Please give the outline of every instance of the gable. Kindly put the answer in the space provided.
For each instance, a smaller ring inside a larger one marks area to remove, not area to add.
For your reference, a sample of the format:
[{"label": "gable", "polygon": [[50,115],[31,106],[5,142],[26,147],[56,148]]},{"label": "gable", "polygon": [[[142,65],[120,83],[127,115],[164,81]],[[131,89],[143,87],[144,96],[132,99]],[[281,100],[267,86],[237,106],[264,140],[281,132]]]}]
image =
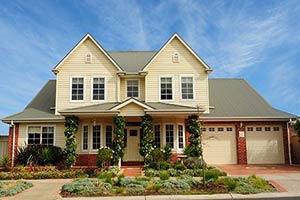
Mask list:
[{"label": "gable", "polygon": [[[170,52],[172,56],[175,52],[178,53],[179,53],[180,59],[181,60],[182,55],[188,55],[188,52],[191,56],[193,60],[194,59],[203,67],[206,72],[211,72],[212,70],[204,61],[203,59],[199,57],[195,51],[176,33],[161,47],[161,48],[151,59],[144,67],[142,71],[146,71],[147,70],[149,66],[151,66],[153,62],[154,62],[160,57],[162,57],[167,60],[171,63],[172,61],[172,57],[167,58],[167,57],[160,55],[164,53],[163,52],[172,50],[174,51]],[[183,51],[185,48],[184,54],[181,55],[179,51]],[[170,46],[172,47],[174,48],[170,48]],[[188,57],[184,57],[185,59]]]},{"label": "gable", "polygon": [[[122,69],[112,58],[101,46],[89,33],[87,35],[80,40],[56,66],[52,70],[55,74],[59,72],[59,70],[64,63],[66,62],[74,59],[74,56],[79,62],[84,63],[85,63],[85,57],[88,52],[85,52],[79,51],[81,54],[82,55],[78,57],[78,49],[83,49],[91,51],[92,57],[96,56],[98,54],[104,56],[117,70],[122,71],[124,71]],[[77,53],[77,57],[73,55]]]},{"label": "gable", "polygon": [[132,102],[128,104],[120,109],[120,115],[123,116],[143,116],[145,114],[144,109],[144,108]]}]

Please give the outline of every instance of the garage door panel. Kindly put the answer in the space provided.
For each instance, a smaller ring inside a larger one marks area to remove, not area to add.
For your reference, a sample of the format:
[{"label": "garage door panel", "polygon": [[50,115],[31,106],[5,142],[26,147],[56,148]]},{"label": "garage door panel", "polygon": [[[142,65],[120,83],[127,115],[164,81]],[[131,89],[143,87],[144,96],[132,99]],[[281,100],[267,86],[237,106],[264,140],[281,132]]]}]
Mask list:
[{"label": "garage door panel", "polygon": [[[254,128],[253,131],[248,131],[246,132],[247,154],[247,158],[248,164],[280,164],[284,163],[283,137],[282,131],[280,128],[278,131],[274,131],[274,129],[271,129],[271,131],[257,131]],[[262,127],[262,130],[264,130],[265,127]]]},{"label": "garage door panel", "polygon": [[227,132],[225,128],[223,132],[218,132],[216,127],[216,131],[210,132],[208,130],[209,126],[203,134],[203,153],[205,161],[210,164],[237,164],[236,141],[234,127],[232,127],[232,131],[228,132]]}]

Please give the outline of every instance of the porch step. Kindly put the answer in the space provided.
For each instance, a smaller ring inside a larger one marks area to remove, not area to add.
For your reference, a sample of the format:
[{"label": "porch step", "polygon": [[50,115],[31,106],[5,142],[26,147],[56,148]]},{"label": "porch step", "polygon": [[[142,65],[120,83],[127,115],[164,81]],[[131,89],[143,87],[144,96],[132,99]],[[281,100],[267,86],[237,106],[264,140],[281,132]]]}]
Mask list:
[{"label": "porch step", "polygon": [[133,177],[138,176],[142,176],[142,166],[123,166],[121,167],[123,170],[123,172],[125,176],[129,176]]}]

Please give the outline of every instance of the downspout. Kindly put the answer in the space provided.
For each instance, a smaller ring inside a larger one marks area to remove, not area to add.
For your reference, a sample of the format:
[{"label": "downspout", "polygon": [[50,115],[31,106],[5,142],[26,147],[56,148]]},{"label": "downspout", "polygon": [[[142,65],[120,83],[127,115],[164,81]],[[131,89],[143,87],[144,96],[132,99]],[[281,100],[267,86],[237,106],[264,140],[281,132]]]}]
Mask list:
[{"label": "downspout", "polygon": [[289,123],[290,125],[292,121],[291,118],[289,122],[287,122],[287,131],[288,135],[287,133],[288,139],[288,147],[289,161],[289,165],[292,165],[291,150],[290,144],[291,146],[290,139],[290,130]]},{"label": "downspout", "polygon": [[13,121],[11,121],[11,125],[13,128],[13,133],[12,138],[13,136],[12,141],[12,158],[11,156],[12,160],[11,158],[12,163],[12,167],[14,167],[14,161],[15,157],[14,159],[15,155],[15,125]]}]

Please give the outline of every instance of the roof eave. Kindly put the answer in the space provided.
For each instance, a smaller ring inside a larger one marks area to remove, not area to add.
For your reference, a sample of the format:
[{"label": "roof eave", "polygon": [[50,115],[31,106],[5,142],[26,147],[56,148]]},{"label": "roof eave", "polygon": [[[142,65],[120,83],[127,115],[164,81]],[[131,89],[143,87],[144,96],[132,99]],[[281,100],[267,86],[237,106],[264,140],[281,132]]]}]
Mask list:
[{"label": "roof eave", "polygon": [[200,115],[200,120],[203,121],[290,121],[288,120],[293,119],[295,118],[283,117],[279,117],[265,116],[261,117],[261,116],[254,117],[248,116],[250,117],[201,117]]}]

